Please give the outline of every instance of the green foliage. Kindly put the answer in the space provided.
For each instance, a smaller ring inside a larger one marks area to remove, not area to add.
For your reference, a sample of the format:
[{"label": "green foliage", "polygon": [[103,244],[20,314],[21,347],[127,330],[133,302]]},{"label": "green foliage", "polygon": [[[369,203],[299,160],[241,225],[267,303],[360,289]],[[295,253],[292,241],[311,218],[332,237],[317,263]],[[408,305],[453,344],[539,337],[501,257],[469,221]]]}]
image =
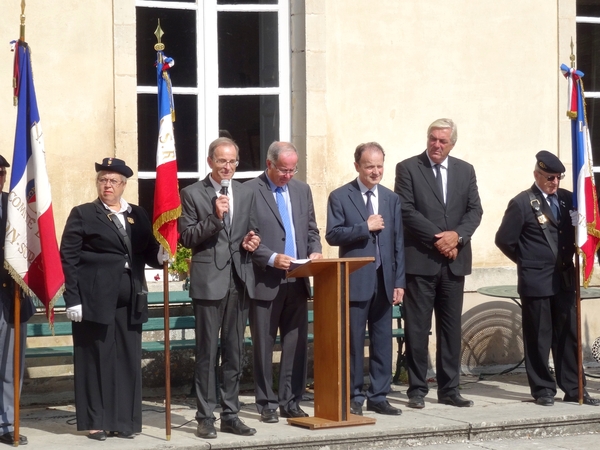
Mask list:
[{"label": "green foliage", "polygon": [[187,274],[189,267],[189,261],[191,257],[191,250],[182,246],[181,244],[178,244],[177,252],[176,252],[174,261],[170,266],[170,271],[173,273],[182,273]]}]

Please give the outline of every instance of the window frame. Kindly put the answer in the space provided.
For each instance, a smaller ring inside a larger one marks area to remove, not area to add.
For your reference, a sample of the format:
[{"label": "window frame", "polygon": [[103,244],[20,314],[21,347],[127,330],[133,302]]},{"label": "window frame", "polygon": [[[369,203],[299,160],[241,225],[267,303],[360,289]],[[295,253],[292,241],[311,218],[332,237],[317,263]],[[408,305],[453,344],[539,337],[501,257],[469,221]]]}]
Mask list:
[{"label": "window frame", "polygon": [[[195,95],[197,99],[197,124],[198,134],[197,147],[198,171],[194,172],[178,170],[178,179],[203,179],[210,171],[207,161],[209,143],[219,137],[219,98],[225,96],[258,95],[277,95],[279,107],[279,140],[291,141],[291,58],[290,27],[290,0],[278,0],[278,4],[234,4],[218,5],[216,0],[204,0],[192,2],[169,2],[157,0],[135,0],[135,7],[188,10],[196,12],[197,60],[197,87],[183,87],[173,86],[173,95]],[[217,16],[219,12],[276,12],[278,16],[278,55],[279,87],[257,88],[219,88]],[[263,170],[254,171],[236,171],[234,178],[239,179],[253,178],[261,174]],[[137,94],[157,94],[157,86],[137,86]],[[156,178],[156,171],[140,171],[137,176],[141,180],[151,180]],[[168,56],[168,47],[164,50]]]}]

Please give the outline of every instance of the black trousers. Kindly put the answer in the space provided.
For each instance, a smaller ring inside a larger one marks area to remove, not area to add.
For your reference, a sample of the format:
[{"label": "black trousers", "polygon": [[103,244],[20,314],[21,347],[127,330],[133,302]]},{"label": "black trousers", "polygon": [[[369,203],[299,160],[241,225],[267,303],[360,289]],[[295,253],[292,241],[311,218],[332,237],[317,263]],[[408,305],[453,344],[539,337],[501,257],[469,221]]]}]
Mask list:
[{"label": "black trousers", "polygon": [[[250,307],[250,324],[253,342],[253,352],[255,395],[257,409],[260,414],[264,408],[275,409],[280,406],[285,409],[297,407],[302,399],[306,385],[308,314],[308,310],[305,285],[303,280],[299,279],[292,282],[282,283],[275,299],[271,301],[252,300]],[[279,328],[282,349],[281,356],[278,394],[274,394],[273,383],[273,350]]]},{"label": "black trousers", "polygon": [[78,430],[94,430],[117,431],[128,433],[140,433],[142,425],[141,325],[130,325],[131,305],[131,278],[127,271],[121,278],[119,296],[114,322],[108,325],[92,322],[93,318],[86,318],[81,322],[72,322],[74,352],[75,404]]},{"label": "black trousers", "polygon": [[432,324],[432,316],[435,312],[436,324],[436,374],[438,386],[437,393],[439,398],[458,392],[460,377],[461,322],[463,302],[464,277],[453,275],[447,265],[443,265],[439,273],[433,276],[406,275],[407,287],[404,299],[404,322],[409,383],[408,398],[419,395],[425,396],[429,390],[427,380],[429,334]]},{"label": "black trousers", "polygon": [[[522,297],[522,325],[524,341],[526,370],[532,396],[536,399],[543,396],[550,396],[554,397],[557,391],[556,383],[566,395],[576,397],[578,393],[577,349],[575,297],[575,292],[561,292],[557,295],[549,297]],[[553,357],[556,381],[551,372],[549,365],[549,356],[551,351]]]}]

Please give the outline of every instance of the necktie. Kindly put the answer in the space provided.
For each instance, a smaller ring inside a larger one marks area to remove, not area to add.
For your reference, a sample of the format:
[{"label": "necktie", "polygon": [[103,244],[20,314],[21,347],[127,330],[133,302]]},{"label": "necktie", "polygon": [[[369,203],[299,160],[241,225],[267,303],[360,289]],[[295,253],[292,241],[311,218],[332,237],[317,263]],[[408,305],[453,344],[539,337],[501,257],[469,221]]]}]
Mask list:
[{"label": "necktie", "polygon": [[548,196],[548,197],[550,201],[551,209],[553,213],[555,220],[559,221],[560,217],[560,211],[556,194],[553,194]]},{"label": "necktie", "polygon": [[294,243],[292,237],[293,236],[290,218],[288,212],[287,205],[285,199],[283,195],[283,191],[282,187],[276,187],[276,200],[278,208],[284,227],[285,235],[285,254],[292,257],[296,258]]},{"label": "necktie", "polygon": [[[379,245],[379,232],[374,232],[376,248],[375,253],[375,259],[376,269],[380,268],[381,263],[381,259]],[[374,211],[371,198],[374,193],[370,190],[366,191],[367,198],[366,207],[369,215],[374,215]]]},{"label": "necktie", "polygon": [[[225,213],[223,219],[224,225],[227,232],[228,230],[229,232],[231,223],[230,219],[230,215],[229,213]],[[225,187],[223,187],[220,192],[221,195],[223,195],[227,196]]]},{"label": "necktie", "polygon": [[436,183],[438,187],[439,192],[441,195],[442,201],[445,203],[444,197],[443,182],[440,168],[440,164],[435,164],[434,167],[436,175]]}]

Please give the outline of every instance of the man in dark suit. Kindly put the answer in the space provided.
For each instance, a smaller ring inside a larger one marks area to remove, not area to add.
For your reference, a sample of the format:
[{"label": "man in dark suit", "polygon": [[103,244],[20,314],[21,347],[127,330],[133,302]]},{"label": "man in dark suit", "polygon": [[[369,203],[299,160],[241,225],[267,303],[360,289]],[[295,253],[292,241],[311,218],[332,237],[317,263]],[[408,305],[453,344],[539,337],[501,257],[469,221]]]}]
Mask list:
[{"label": "man in dark suit", "polygon": [[[250,307],[250,325],[253,339],[255,395],[257,408],[263,422],[268,423],[278,422],[277,406],[283,418],[308,416],[300,407],[306,381],[308,319],[307,297],[311,294],[308,279],[286,278],[286,273],[294,259],[322,259],[320,237],[316,222],[311,190],[306,183],[292,179],[297,170],[298,155],[296,148],[290,142],[275,142],[268,148],[265,173],[247,183],[256,194],[256,209],[261,242],[258,248],[253,254],[255,288]],[[279,328],[282,347],[278,395],[273,392],[272,363],[273,348]]]},{"label": "man in dark suit", "polygon": [[462,407],[472,406],[474,402],[464,399],[459,393],[461,336],[461,319],[465,276],[471,273],[471,237],[480,223],[483,212],[478,192],[474,168],[464,161],[448,156],[457,141],[457,128],[451,119],[438,119],[429,126],[427,133],[427,151],[398,163],[396,170],[395,192],[400,196],[403,216],[407,287],[404,302],[404,313],[409,386],[407,393],[409,398],[408,407],[421,408],[425,407],[424,398],[428,392],[427,376],[428,360],[428,335],[431,329],[432,314],[435,310],[437,344],[436,357],[437,395],[439,403]]},{"label": "man in dark suit", "polygon": [[363,390],[363,372],[365,329],[368,323],[369,337],[369,364],[370,386],[367,393],[367,410],[389,415],[401,415],[401,410],[390,405],[386,397],[390,388],[392,369],[392,305],[400,304],[404,295],[405,279],[402,221],[399,197],[394,192],[379,184],[383,176],[384,150],[376,141],[358,145],[354,154],[355,168],[358,173],[357,179],[333,191],[329,197],[328,206],[326,240],[331,246],[339,246],[339,257],[357,257],[374,256],[375,261],[350,274],[350,341],[351,413],[362,416],[362,407],[365,397]]},{"label": "man in dark suit", "polygon": [[[557,391],[556,384],[565,392],[564,401],[578,402],[577,326],[575,303],[575,271],[573,262],[575,237],[575,229],[569,214],[573,207],[572,192],[559,188],[560,181],[564,176],[565,168],[559,158],[547,151],[540,151],[536,156],[536,162],[533,174],[535,181],[531,188],[519,194],[510,201],[495,239],[496,245],[509,259],[517,264],[518,290],[522,304],[522,323],[526,369],[531,393],[538,405],[552,406]],[[592,398],[585,392],[583,403],[595,406],[599,405],[600,401]],[[549,352],[552,351],[556,380],[552,374],[549,364]]]},{"label": "man in dark suit", "polygon": [[[14,444],[14,352],[14,282],[12,278],[4,267],[4,234],[1,245],[0,286],[0,388],[2,392],[0,396],[0,442],[12,445]],[[26,325],[28,320],[35,312],[35,308],[29,296],[22,296],[21,301],[20,352],[21,386],[23,378],[25,363],[25,354],[27,331]],[[7,224],[7,211],[8,193],[1,192],[0,227],[5,232]],[[11,166],[4,157],[0,154],[0,192],[3,191],[4,185],[7,178],[7,168]],[[26,436],[19,434],[19,445],[24,445],[28,442]]]},{"label": "man in dark suit", "polygon": [[[248,292],[252,293],[254,287],[250,253],[257,248],[260,238],[253,231],[257,228],[254,205],[254,193],[241,183],[231,180],[239,161],[239,150],[235,142],[227,138],[218,138],[210,144],[207,161],[212,172],[203,180],[181,190],[182,212],[178,225],[182,244],[192,250],[190,281],[190,297],[192,298],[196,323],[196,344],[195,385],[197,405],[198,436],[205,438],[216,438],[214,411],[217,405],[215,370],[219,340],[222,352],[221,431],[247,436],[254,435],[256,430],[245,425],[239,418],[239,385],[242,367],[244,331],[248,312]],[[223,189],[222,185],[229,185],[228,189]]]}]

